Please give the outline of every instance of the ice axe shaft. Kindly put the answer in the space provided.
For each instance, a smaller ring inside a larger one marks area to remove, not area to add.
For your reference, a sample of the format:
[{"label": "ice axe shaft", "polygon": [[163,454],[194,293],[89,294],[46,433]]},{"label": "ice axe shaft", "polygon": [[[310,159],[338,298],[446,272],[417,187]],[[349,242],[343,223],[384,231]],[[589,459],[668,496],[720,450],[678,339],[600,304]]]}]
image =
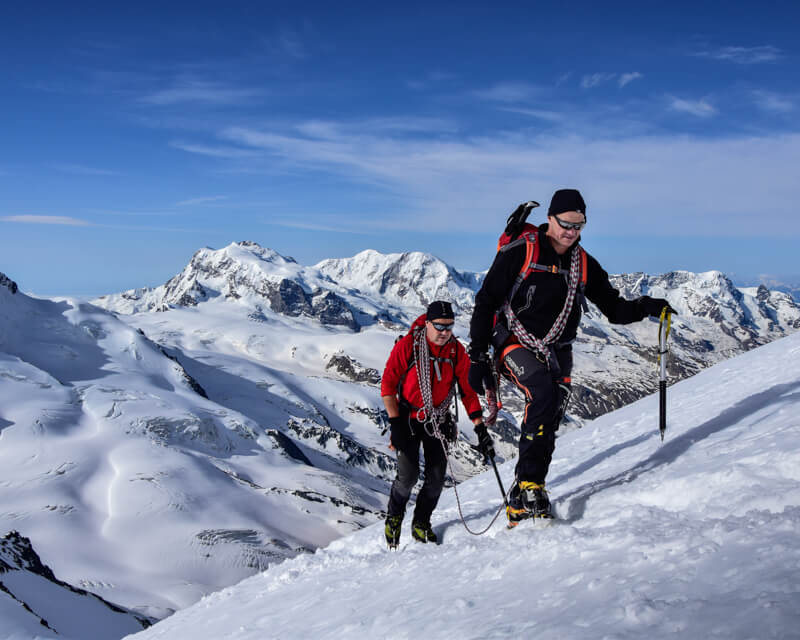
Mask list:
[{"label": "ice axe shaft", "polygon": [[670,331],[671,317],[668,307],[664,307],[661,313],[659,323],[658,351],[659,373],[659,428],[662,442],[663,442],[666,428],[667,394],[666,396],[667,382],[667,339]]},{"label": "ice axe shaft", "polygon": [[508,508],[508,503],[506,497],[506,493],[501,479],[493,456],[490,460],[492,466],[500,489],[505,507]]}]

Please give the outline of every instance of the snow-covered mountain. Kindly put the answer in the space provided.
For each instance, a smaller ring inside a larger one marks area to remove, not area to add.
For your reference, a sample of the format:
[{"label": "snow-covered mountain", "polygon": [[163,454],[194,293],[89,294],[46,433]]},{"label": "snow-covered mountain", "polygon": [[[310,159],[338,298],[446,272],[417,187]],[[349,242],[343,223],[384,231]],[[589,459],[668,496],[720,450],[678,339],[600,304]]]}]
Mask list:
[{"label": "snow-covered mountain", "polygon": [[[199,250],[184,271],[159,288],[134,290],[94,300],[97,305],[125,314],[193,307],[205,301],[222,300],[239,303],[255,321],[263,317],[265,309],[284,317],[319,321],[322,325],[358,331],[377,323],[402,329],[434,299],[448,299],[457,306],[462,337],[468,334],[468,320],[484,273],[462,273],[426,253],[383,254],[369,250],[347,259],[325,260],[312,267],[302,267],[292,260],[248,241],[216,250]],[[670,374],[678,380],[712,364],[800,329],[800,306],[789,295],[764,288],[738,288],[718,270],[698,274],[678,271],[654,277],[641,273],[612,276],[612,282],[629,299],[645,294],[668,298],[680,315],[675,316]],[[575,389],[571,413],[580,422],[626,404],[655,390],[655,330],[653,320],[626,326],[612,325],[591,305],[577,339]],[[511,388],[503,394],[514,412],[522,407]],[[381,362],[355,365],[380,371]]]},{"label": "snow-covered mountain", "polygon": [[[548,485],[558,519],[550,524],[528,521],[509,532],[502,517],[482,536],[469,535],[462,525],[460,510],[473,532],[485,529],[502,507],[499,487],[491,470],[458,486],[460,507],[452,490],[445,492],[433,518],[433,527],[442,541],[438,546],[413,542],[407,521],[399,551],[387,550],[380,523],[341,539],[314,554],[297,557],[211,596],[129,639],[154,640],[190,637],[197,640],[313,637],[318,640],[346,638],[537,638],[544,640],[599,638],[725,638],[730,640],[797,638],[800,625],[800,537],[800,421],[800,332],[717,365],[670,388],[667,438],[663,444],[658,434],[658,399],[651,396],[600,418],[558,439]],[[513,478],[513,461],[499,467],[506,488]]]},{"label": "snow-covered mountain", "polygon": [[364,293],[386,304],[405,309],[418,309],[426,307],[433,300],[442,299],[451,301],[458,312],[470,313],[474,303],[474,295],[480,286],[485,273],[460,272],[429,254],[414,252],[399,254],[381,254],[372,250],[366,250],[351,258],[323,260],[315,267],[336,283]]},{"label": "snow-covered mountain", "polygon": [[[40,299],[27,296],[6,276],[0,278],[0,533],[15,530],[28,537],[62,580],[147,616],[160,618],[242,578],[329,542],[381,519],[395,464],[377,416],[381,405],[377,383],[394,340],[432,298],[450,298],[460,307],[456,334],[465,339],[473,297],[483,275],[459,273],[427,254],[362,254],[307,267],[251,242],[198,251],[184,270],[161,287],[108,295],[89,304],[73,299]],[[672,334],[671,375],[674,380],[800,328],[800,308],[787,296],[764,289],[738,290],[719,272],[700,274],[677,272],[656,277],[637,274],[615,277],[627,295],[665,295],[679,311]],[[632,401],[654,389],[656,324],[652,320],[623,327],[610,325],[591,309],[576,347],[576,394],[570,410],[575,425]],[[451,476],[460,481],[483,469],[468,440],[475,438],[462,410],[460,439],[452,457]],[[506,408],[495,430],[500,458],[509,458],[515,449],[521,399],[506,391]]]},{"label": "snow-covered mountain", "polygon": [[[287,357],[288,366],[273,368],[239,350],[271,348],[278,326],[263,330],[259,338],[236,329],[229,315],[211,316],[208,323],[182,325],[193,344],[192,355],[154,343],[140,330],[100,308],[74,300],[46,300],[29,297],[8,284],[0,289],[0,530],[16,530],[31,540],[62,580],[143,614],[158,618],[284,558],[315,548],[380,518],[394,463],[376,424],[375,389],[337,378],[309,377],[301,364],[293,370],[286,329],[275,358]],[[314,331],[307,329],[306,341],[318,345]],[[254,322],[246,316],[239,322],[249,328]]]},{"label": "snow-covered mountain", "polygon": [[43,563],[28,539],[14,531],[0,539],[0,632],[3,638],[72,638],[76,640],[108,640],[138,631],[150,625],[151,621],[135,615],[82,589],[78,589],[58,579],[47,565]]}]

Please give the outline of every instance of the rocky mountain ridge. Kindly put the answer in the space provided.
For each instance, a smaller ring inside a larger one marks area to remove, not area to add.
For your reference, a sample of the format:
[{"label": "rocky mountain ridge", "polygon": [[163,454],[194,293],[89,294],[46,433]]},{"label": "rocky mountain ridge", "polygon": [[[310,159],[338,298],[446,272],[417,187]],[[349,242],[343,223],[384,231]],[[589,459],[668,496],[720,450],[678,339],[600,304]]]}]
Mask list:
[{"label": "rocky mountain ridge", "polygon": [[[6,596],[0,603],[0,615],[7,629],[12,620],[16,627],[22,626],[31,630],[37,638],[80,637],[88,640],[115,637],[139,631],[151,625],[152,621],[111,603],[83,589],[77,588],[58,579],[50,568],[40,560],[29,539],[13,531],[0,538],[0,592]],[[81,619],[93,621],[91,626],[78,623]]]},{"label": "rocky mountain ridge", "polygon": [[[485,273],[460,272],[429,254],[414,252],[384,255],[369,249],[349,258],[324,260],[309,268],[253,242],[240,242],[216,251],[205,249],[198,251],[184,271],[157,289],[131,291],[101,298],[93,302],[113,311],[127,314],[195,306],[205,301],[219,298],[244,304],[255,321],[267,314],[310,320],[329,327],[343,327],[355,332],[379,323],[403,331],[432,299],[445,299],[454,303],[462,328],[467,321]],[[637,273],[610,276],[612,284],[629,300],[642,295],[665,297],[679,313],[675,318],[669,372],[677,380],[729,357],[774,340],[800,328],[800,306],[789,294],[764,288],[738,288],[720,271],[697,273],[678,271],[654,276]],[[576,366],[576,385],[572,413],[583,420],[594,417],[654,391],[652,375],[644,371],[654,359],[653,338],[640,327],[611,325],[592,305],[580,328],[576,348],[578,364],[592,357],[594,366]],[[617,371],[616,379],[609,379],[608,369]]]}]

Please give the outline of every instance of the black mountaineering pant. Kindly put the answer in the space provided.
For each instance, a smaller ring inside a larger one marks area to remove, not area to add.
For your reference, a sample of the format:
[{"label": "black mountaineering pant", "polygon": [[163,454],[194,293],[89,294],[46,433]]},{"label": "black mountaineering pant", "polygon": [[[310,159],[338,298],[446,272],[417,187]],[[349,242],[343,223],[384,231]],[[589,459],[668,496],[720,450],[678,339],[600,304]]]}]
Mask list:
[{"label": "black mountaineering pant", "polygon": [[556,433],[562,415],[559,409],[562,398],[558,382],[567,380],[572,368],[572,358],[571,345],[552,352],[550,368],[536,353],[518,344],[512,344],[504,349],[499,362],[499,371],[514,383],[525,395],[526,403],[519,445],[519,455],[516,470],[516,480],[544,484],[555,446]]},{"label": "black mountaineering pant", "polygon": [[[420,444],[424,453],[425,466],[424,471],[424,482],[418,493],[412,522],[429,523],[431,515],[437,504],[444,485],[446,469],[446,456],[440,440],[426,432],[424,424],[412,419],[406,419],[409,428],[408,439],[402,438],[403,444],[397,450],[397,475],[391,487],[388,508],[388,516],[403,515],[412,490],[418,480],[420,473]],[[446,423],[440,427],[443,434],[449,435]]]}]

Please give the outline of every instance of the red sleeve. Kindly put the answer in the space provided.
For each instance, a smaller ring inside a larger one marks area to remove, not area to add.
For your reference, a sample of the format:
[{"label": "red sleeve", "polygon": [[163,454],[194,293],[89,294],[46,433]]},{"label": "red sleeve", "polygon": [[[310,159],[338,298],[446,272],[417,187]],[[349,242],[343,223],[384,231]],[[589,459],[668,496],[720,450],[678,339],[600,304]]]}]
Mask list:
[{"label": "red sleeve", "polygon": [[413,337],[410,335],[406,335],[399,341],[394,346],[387,361],[381,381],[381,396],[387,396],[396,395],[401,378],[405,372],[411,355]]},{"label": "red sleeve", "polygon": [[468,413],[470,419],[481,417],[482,411],[479,398],[476,393],[469,384],[468,376],[470,361],[469,357],[460,341],[457,345],[458,354],[456,372],[463,394],[462,403]]}]

